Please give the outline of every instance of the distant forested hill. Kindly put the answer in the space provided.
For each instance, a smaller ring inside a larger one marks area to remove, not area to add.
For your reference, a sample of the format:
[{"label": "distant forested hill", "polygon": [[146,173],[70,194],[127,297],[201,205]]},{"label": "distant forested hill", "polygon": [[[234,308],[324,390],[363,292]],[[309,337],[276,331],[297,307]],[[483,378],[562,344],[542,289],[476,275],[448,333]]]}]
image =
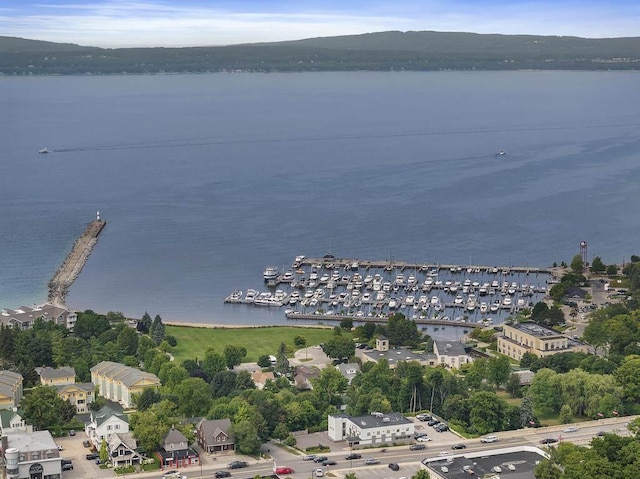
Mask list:
[{"label": "distant forested hill", "polygon": [[0,74],[11,75],[38,74],[95,74],[254,71],[268,72],[373,70],[378,71],[405,70],[423,71],[436,70],[515,70],[519,69],[626,70],[640,69],[640,37],[600,39],[571,37],[432,32],[391,32],[319,38],[283,42],[235,45],[218,47],[104,49],[7,37],[0,37]]}]

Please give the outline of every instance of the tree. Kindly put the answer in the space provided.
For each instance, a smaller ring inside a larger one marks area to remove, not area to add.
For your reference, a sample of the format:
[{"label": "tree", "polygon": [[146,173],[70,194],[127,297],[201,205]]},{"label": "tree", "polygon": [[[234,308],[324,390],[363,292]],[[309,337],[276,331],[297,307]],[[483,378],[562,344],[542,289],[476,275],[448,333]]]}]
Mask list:
[{"label": "tree", "polygon": [[100,457],[100,461],[104,464],[107,464],[109,461],[109,455],[107,447],[106,439],[103,438],[101,442],[99,453]]},{"label": "tree", "polygon": [[544,459],[539,464],[535,466],[533,471],[535,479],[561,479],[563,474],[562,475],[562,470],[555,465],[550,460]]},{"label": "tree", "polygon": [[567,424],[572,422],[573,420],[573,416],[571,408],[568,404],[564,404],[561,408],[560,410],[559,417],[561,423],[563,424]]},{"label": "tree", "polygon": [[139,336],[135,329],[125,326],[121,330],[117,338],[117,342],[118,348],[123,356],[132,356],[136,354],[138,349],[138,340]]},{"label": "tree", "polygon": [[570,265],[571,269],[576,275],[580,275],[583,274],[585,267],[582,257],[580,254],[576,254],[573,258]]},{"label": "tree", "polygon": [[213,378],[217,373],[226,369],[226,362],[225,358],[221,355],[215,352],[214,348],[210,348],[205,352],[205,356],[202,362],[202,367],[203,371],[207,374],[209,378]]},{"label": "tree", "polygon": [[407,318],[401,313],[395,313],[389,317],[386,327],[386,336],[389,340],[389,344],[394,345],[416,345],[420,340],[420,333],[418,332],[417,325],[414,321]]},{"label": "tree", "polygon": [[511,371],[509,360],[506,356],[500,356],[498,357],[491,357],[488,362],[488,379],[498,387],[503,384],[506,383],[509,378]]},{"label": "tree", "polygon": [[150,328],[152,324],[152,319],[148,312],[145,312],[142,317],[140,321],[137,322],[137,328],[141,333],[145,334],[149,333]]},{"label": "tree", "polygon": [[167,426],[163,424],[158,415],[154,411],[153,407],[145,411],[140,411],[133,413],[130,417],[133,435],[137,439],[139,447],[144,450],[149,454],[157,449],[168,430]]},{"label": "tree", "polygon": [[178,400],[179,409],[186,417],[197,416],[205,416],[210,407],[212,402],[212,396],[210,387],[202,378],[190,378],[185,379],[176,386],[174,390]]},{"label": "tree", "polygon": [[160,402],[161,397],[154,387],[148,387],[144,389],[141,394],[137,397],[136,404],[138,411],[145,411],[150,408],[154,404]]},{"label": "tree", "polygon": [[234,345],[227,345],[224,349],[224,355],[227,368],[231,370],[237,365],[241,364],[243,358],[247,356],[247,351],[245,347]]},{"label": "tree", "polygon": [[160,344],[164,340],[165,334],[165,328],[160,315],[156,315],[150,328],[149,334],[156,344]]},{"label": "tree", "polygon": [[235,443],[237,451],[242,454],[254,455],[258,452],[261,445],[261,441],[256,428],[255,424],[254,424],[248,420],[243,420],[232,425],[232,432],[235,437]]},{"label": "tree", "polygon": [[287,356],[287,348],[285,343],[281,343],[278,349],[276,357],[276,364],[274,370],[279,373],[285,375],[289,373],[291,368]]},{"label": "tree", "polygon": [[553,285],[549,291],[549,296],[556,302],[561,302],[564,297],[566,293],[566,288],[564,284],[560,283]]},{"label": "tree", "polygon": [[640,402],[640,356],[633,355],[625,358],[623,362],[615,372],[614,376],[618,384],[622,387],[624,399],[630,403],[636,403]]},{"label": "tree", "polygon": [[284,423],[278,423],[275,428],[272,434],[273,439],[277,439],[281,442],[287,438],[289,434],[289,430],[288,429]]},{"label": "tree", "polygon": [[270,363],[269,355],[262,355],[258,358],[257,365],[263,368],[267,368],[271,366],[271,361]]},{"label": "tree", "polygon": [[328,404],[335,404],[339,403],[340,397],[345,391],[348,385],[348,381],[337,369],[328,367],[327,368],[323,368],[317,378],[312,379],[314,393],[317,391]]},{"label": "tree", "polygon": [[607,276],[611,277],[617,275],[618,271],[618,269],[617,265],[613,264],[607,266],[606,271]]},{"label": "tree", "polygon": [[514,398],[521,396],[521,391],[522,389],[520,381],[520,377],[517,373],[512,373],[509,377],[505,387],[506,391]]},{"label": "tree", "polygon": [[590,267],[591,271],[595,273],[601,273],[605,271],[606,267],[599,256],[596,256],[593,260]]},{"label": "tree", "polygon": [[419,469],[412,477],[411,479],[429,479],[432,477],[426,469]]},{"label": "tree", "polygon": [[331,338],[323,344],[322,349],[328,357],[335,359],[346,359],[352,357],[355,353],[355,344],[352,339],[337,335],[334,334]]},{"label": "tree", "polygon": [[341,320],[340,324],[340,328],[346,331],[351,331],[353,327],[353,320],[350,318],[345,318]]},{"label": "tree", "polygon": [[50,429],[62,424],[63,418],[63,412],[65,409],[65,402],[58,395],[54,388],[47,386],[37,386],[30,391],[22,400],[21,405],[25,418],[28,423],[33,425],[36,430]]},{"label": "tree", "polygon": [[306,338],[300,335],[298,335],[294,337],[294,345],[298,348],[300,349],[305,347],[307,343],[307,342]]}]

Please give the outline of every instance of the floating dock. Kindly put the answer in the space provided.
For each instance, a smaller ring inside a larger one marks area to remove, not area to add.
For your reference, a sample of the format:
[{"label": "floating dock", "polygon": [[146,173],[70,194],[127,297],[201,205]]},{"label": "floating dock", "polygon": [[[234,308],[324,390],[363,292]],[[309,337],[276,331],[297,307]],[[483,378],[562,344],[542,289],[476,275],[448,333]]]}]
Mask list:
[{"label": "floating dock", "polygon": [[71,251],[48,284],[49,291],[48,296],[48,302],[57,306],[64,306],[67,294],[69,289],[82,270],[97,241],[99,235],[107,222],[101,219],[98,212],[96,219],[91,222],[80,237],[76,241]]}]

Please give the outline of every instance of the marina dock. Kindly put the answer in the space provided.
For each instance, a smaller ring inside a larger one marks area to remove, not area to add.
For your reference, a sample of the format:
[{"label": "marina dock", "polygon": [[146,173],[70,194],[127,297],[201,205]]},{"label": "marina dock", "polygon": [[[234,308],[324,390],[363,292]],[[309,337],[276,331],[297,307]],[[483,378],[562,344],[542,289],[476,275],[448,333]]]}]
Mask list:
[{"label": "marina dock", "polygon": [[82,270],[97,241],[99,235],[106,224],[106,221],[101,220],[98,213],[96,219],[90,223],[82,234],[76,241],[71,251],[48,284],[49,291],[48,296],[48,302],[54,305],[60,306],[64,306],[67,294],[69,289]]},{"label": "marina dock", "polygon": [[431,263],[409,263],[401,261],[377,261],[336,258],[332,254],[319,258],[296,257],[291,266],[283,271],[273,266],[267,267],[263,274],[266,290],[236,290],[224,299],[225,303],[265,307],[286,307],[284,312],[287,319],[332,322],[350,318],[356,322],[385,323],[390,315],[399,312],[423,325],[452,325],[464,327],[479,327],[504,320],[505,316],[530,308],[546,294],[548,285],[556,281],[554,269],[525,266],[460,265]]}]

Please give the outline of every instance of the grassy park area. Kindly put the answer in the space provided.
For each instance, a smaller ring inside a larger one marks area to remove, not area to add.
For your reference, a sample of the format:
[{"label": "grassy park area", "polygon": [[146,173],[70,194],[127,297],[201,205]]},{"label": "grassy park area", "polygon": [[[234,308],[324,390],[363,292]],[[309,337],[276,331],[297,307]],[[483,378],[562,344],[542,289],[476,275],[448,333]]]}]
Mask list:
[{"label": "grassy park area", "polygon": [[[243,362],[256,362],[261,355],[275,355],[281,343],[284,343],[293,350],[295,336],[305,337],[307,346],[317,345],[326,341],[333,335],[333,328],[320,328],[281,326],[273,326],[250,328],[214,328],[187,326],[166,325],[166,334],[174,336],[177,340],[177,345],[171,352],[178,362],[187,359],[202,359],[206,350],[211,347],[218,352],[222,354],[226,345],[235,345],[245,347],[247,351],[247,355]],[[344,336],[350,336],[350,332],[343,332]]]}]

